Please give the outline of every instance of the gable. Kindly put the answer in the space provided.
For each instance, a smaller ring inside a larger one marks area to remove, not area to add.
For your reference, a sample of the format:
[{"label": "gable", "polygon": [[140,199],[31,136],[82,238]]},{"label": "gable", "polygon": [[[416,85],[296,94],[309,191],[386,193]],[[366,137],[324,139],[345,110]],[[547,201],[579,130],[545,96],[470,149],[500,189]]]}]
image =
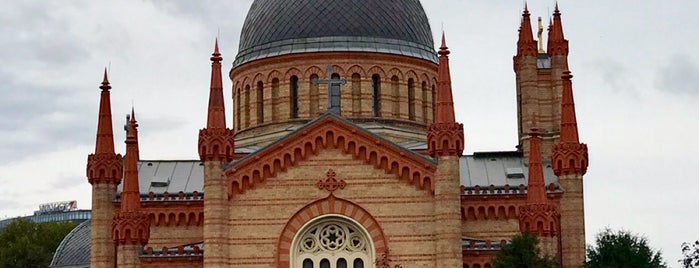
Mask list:
[{"label": "gable", "polygon": [[263,183],[267,180],[307,159],[308,157],[326,149],[338,149],[342,152],[384,171],[389,174],[394,174],[397,179],[413,185],[420,189],[433,192],[434,173],[437,169],[435,161],[399,146],[348,121],[331,114],[327,113],[276,142],[269,145],[237,161],[226,167],[225,174],[228,180],[228,188],[229,198],[237,194],[241,194],[256,184]]}]

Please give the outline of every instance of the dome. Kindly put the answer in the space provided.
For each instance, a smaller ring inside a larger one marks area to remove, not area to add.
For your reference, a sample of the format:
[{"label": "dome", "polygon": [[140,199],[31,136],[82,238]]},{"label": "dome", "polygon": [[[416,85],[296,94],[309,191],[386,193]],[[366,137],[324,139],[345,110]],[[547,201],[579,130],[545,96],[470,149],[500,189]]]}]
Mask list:
[{"label": "dome", "polygon": [[276,56],[296,53],[319,52],[372,52],[402,55],[437,62],[433,39],[428,19],[419,0],[299,0],[295,1],[285,0],[254,0],[245,20],[241,34],[238,54],[234,63],[235,67],[251,61]]},{"label": "dome", "polygon": [[91,220],[86,220],[78,225],[69,233],[66,236],[59,245],[55,252],[51,263],[49,267],[73,267],[71,268],[80,267],[90,267]]}]

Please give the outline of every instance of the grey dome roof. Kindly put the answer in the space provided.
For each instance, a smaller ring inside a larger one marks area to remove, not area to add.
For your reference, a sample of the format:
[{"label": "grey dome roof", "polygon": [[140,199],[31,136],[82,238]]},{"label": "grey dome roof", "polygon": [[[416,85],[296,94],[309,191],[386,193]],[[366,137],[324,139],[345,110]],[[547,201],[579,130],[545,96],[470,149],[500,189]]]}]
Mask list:
[{"label": "grey dome roof", "polygon": [[91,223],[91,220],[86,220],[78,225],[69,233],[66,236],[59,245],[55,252],[51,263],[49,267],[63,267],[67,268],[88,267],[90,266]]},{"label": "grey dome roof", "polygon": [[234,67],[254,60],[293,53],[344,51],[359,51],[398,54],[437,62],[433,39],[428,19],[419,0],[254,0],[245,20],[241,34],[238,54],[234,63]]}]

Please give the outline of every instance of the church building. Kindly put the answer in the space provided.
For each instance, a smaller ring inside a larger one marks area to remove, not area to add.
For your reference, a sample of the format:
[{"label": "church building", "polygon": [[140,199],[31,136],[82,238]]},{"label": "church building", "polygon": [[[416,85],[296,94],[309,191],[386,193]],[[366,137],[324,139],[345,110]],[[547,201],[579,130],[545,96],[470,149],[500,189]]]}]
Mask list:
[{"label": "church building", "polygon": [[453,97],[452,79],[469,79],[450,70],[448,41],[443,34],[436,45],[427,16],[419,0],[254,0],[244,22],[239,47],[225,78],[232,82],[232,100],[223,99],[223,50],[213,43],[210,87],[202,81],[201,94],[209,94],[208,115],[199,133],[198,159],[182,161],[139,159],[137,111],[130,114],[123,156],[115,151],[110,100],[111,87],[105,71],[102,83],[95,152],[87,157],[87,178],[92,187],[92,219],[89,227],[90,267],[390,268],[450,267],[489,268],[495,253],[515,235],[527,231],[538,237],[542,252],[554,257],[561,267],[580,267],[585,258],[583,178],[588,166],[587,146],[579,141],[567,47],[559,7],[553,11],[544,47],[541,25],[536,40],[528,8],[523,9],[514,64],[518,130],[517,151],[462,153],[468,144],[463,125],[456,120],[454,106],[462,101]]}]

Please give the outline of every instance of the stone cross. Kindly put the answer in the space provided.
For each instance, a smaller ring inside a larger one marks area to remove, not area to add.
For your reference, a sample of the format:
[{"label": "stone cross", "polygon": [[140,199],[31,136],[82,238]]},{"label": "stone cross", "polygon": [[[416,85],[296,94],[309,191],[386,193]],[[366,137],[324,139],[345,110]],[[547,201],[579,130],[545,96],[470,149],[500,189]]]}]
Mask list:
[{"label": "stone cross", "polygon": [[343,189],[346,185],[345,181],[336,179],[336,173],[331,169],[330,168],[326,174],[326,179],[320,179],[316,184],[316,186],[320,189],[325,189],[331,192],[331,193],[338,189]]},{"label": "stone cross", "polygon": [[327,79],[323,80],[314,79],[313,82],[314,85],[323,84],[328,84],[328,112],[333,113],[339,115],[341,114],[341,101],[340,86],[347,83],[347,79],[333,79],[332,76],[333,71],[332,69],[332,65],[328,65],[327,70]]}]

